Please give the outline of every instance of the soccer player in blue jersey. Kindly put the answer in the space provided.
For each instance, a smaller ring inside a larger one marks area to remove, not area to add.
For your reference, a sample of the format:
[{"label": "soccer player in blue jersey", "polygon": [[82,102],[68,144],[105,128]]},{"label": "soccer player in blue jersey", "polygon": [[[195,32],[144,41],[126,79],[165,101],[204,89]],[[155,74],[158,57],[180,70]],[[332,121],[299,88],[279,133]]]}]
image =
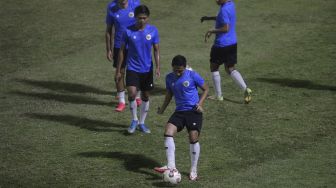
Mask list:
[{"label": "soccer player in blue jersey", "polygon": [[[132,121],[128,131],[130,133],[134,133],[137,127],[144,133],[150,133],[150,129],[145,125],[145,121],[149,108],[149,94],[153,87],[153,67],[151,50],[153,49],[154,53],[155,67],[155,72],[157,79],[160,75],[159,41],[159,34],[157,29],[155,26],[148,24],[150,12],[147,6],[141,5],[135,8],[136,23],[126,29],[121,40],[121,47],[119,52],[118,65],[116,70],[115,79],[117,82],[122,78],[121,69],[124,59],[127,67],[126,74],[126,84],[128,92],[128,99],[130,104],[130,108],[132,116]],[[141,95],[142,103],[140,106],[140,118],[138,121],[137,112],[137,106],[135,100],[137,89],[141,89]],[[128,54],[123,53],[126,46],[128,46]]]},{"label": "soccer player in blue jersey", "polygon": [[218,70],[220,65],[224,64],[226,72],[229,74],[234,81],[244,92],[244,97],[245,103],[249,103],[251,100],[252,89],[248,88],[244,80],[239,72],[235,68],[235,64],[237,64],[237,46],[236,23],[236,16],[235,5],[233,0],[216,0],[217,4],[221,7],[216,17],[209,17],[205,16],[201,18],[201,23],[205,20],[215,20],[216,24],[214,29],[210,29],[206,32],[205,37],[205,42],[212,34],[216,35],[214,43],[211,50],[210,57],[210,69],[212,73],[212,77],[216,94],[216,96],[208,97],[211,99],[216,99],[222,101],[223,99],[221,87],[221,79],[220,74]]},{"label": "soccer player in blue jersey", "polygon": [[[106,40],[106,44],[107,58],[109,61],[113,61],[113,67],[117,68],[117,63],[119,51],[121,46],[121,41],[122,35],[128,26],[132,25],[137,21],[134,17],[134,9],[140,4],[140,0],[115,0],[108,4],[107,8],[106,23],[106,34],[105,36]],[[125,63],[122,64],[121,72],[122,78],[116,83],[117,93],[117,97],[119,101],[118,105],[115,110],[118,112],[122,112],[125,108],[125,88],[124,81],[125,67]],[[141,92],[138,92],[136,100],[138,105],[142,104],[139,96]],[[125,52],[127,54],[127,48]]]},{"label": "soccer player in blue jersey", "polygon": [[[187,128],[189,135],[190,148],[191,166],[189,177],[189,179],[194,181],[198,179],[197,170],[197,166],[200,153],[199,135],[202,127],[202,122],[203,104],[209,91],[207,84],[205,84],[204,80],[197,72],[186,69],[186,57],[178,55],[173,58],[172,63],[173,72],[168,74],[166,77],[166,92],[165,99],[162,105],[158,110],[158,114],[162,114],[170,102],[173,96],[175,97],[176,109],[169,119],[165,127],[164,139],[164,143],[166,150],[167,166],[154,168],[155,171],[162,173],[168,170],[172,171],[176,170],[175,161],[175,150],[174,135],[185,127]],[[199,87],[203,92],[199,98],[198,89]]]}]

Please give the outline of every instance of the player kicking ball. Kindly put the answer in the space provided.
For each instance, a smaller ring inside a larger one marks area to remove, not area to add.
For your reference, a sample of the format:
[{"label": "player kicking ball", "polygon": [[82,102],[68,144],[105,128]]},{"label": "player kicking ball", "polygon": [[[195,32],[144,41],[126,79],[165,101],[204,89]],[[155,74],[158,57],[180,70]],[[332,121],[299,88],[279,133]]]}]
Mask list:
[{"label": "player kicking ball", "polygon": [[[155,167],[154,170],[160,173],[164,173],[167,169],[171,171],[176,169],[175,162],[175,150],[174,135],[185,127],[187,128],[189,136],[190,147],[191,167],[189,177],[190,180],[194,181],[198,180],[197,167],[200,151],[199,137],[202,125],[203,104],[209,90],[207,84],[205,84],[204,80],[197,72],[188,70],[186,68],[186,57],[177,54],[172,61],[172,67],[173,71],[166,76],[166,93],[164,101],[161,107],[158,108],[158,114],[163,114],[163,113],[173,97],[175,98],[176,108],[174,112],[169,119],[165,127],[164,138],[164,143],[166,151],[167,162],[167,166],[159,167]],[[203,92],[199,98],[197,87],[200,88]]]}]

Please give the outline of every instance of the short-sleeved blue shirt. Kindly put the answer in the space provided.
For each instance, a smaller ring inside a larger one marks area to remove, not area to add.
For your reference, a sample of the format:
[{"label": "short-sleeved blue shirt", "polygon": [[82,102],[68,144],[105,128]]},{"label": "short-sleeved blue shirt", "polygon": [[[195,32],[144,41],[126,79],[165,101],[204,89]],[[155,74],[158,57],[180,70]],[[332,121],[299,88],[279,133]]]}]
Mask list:
[{"label": "short-sleeved blue shirt", "polygon": [[120,48],[121,44],[122,35],[128,26],[135,24],[136,20],[134,16],[134,9],[138,6],[140,5],[140,0],[129,0],[128,3],[128,7],[124,9],[120,8],[118,4],[118,0],[115,0],[110,3],[109,3],[107,7],[106,22],[107,25],[113,25],[115,26],[114,47],[116,48]]},{"label": "short-sleeved blue shirt", "polygon": [[152,46],[159,43],[159,34],[157,29],[155,26],[147,24],[143,30],[137,30],[134,25],[127,28],[123,35],[122,40],[122,44],[125,44],[125,46],[128,46],[128,51],[126,59],[127,70],[131,70],[140,73],[146,73],[151,71],[152,67]]},{"label": "short-sleeved blue shirt", "polygon": [[229,25],[229,31],[226,33],[220,33],[216,34],[215,43],[214,41],[214,46],[219,47],[223,47],[235,44],[237,43],[236,26],[236,16],[235,5],[233,1],[228,1],[222,5],[221,6],[218,14],[216,20],[216,28],[220,28],[227,24]]},{"label": "short-sleeved blue shirt", "polygon": [[179,77],[173,72],[169,73],[166,77],[166,89],[173,93],[175,99],[176,107],[175,111],[188,111],[192,110],[199,101],[199,98],[198,91],[197,87],[200,87],[204,85],[204,80],[197,72],[188,70],[186,69],[180,77]]}]

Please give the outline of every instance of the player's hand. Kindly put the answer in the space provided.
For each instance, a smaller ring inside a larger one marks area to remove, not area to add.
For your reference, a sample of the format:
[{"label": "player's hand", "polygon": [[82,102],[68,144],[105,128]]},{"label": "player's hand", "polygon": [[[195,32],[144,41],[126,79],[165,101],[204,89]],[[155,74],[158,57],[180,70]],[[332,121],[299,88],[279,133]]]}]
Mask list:
[{"label": "player's hand", "polygon": [[200,113],[203,113],[204,111],[203,107],[201,105],[197,105],[196,107],[196,111]]},{"label": "player's hand", "polygon": [[157,112],[159,114],[163,114],[164,111],[163,111],[161,107],[158,107]]},{"label": "player's hand", "polygon": [[110,50],[108,50],[107,53],[107,59],[110,61],[114,60],[113,59],[113,52]]},{"label": "player's hand", "polygon": [[207,16],[203,16],[203,18],[202,16],[200,20],[201,22],[202,24],[203,22],[203,21],[207,20],[208,17]]},{"label": "player's hand", "polygon": [[121,73],[120,72],[116,72],[115,77],[115,82],[119,82],[121,78]]},{"label": "player's hand", "polygon": [[157,80],[159,77],[160,79],[160,68],[156,68],[155,72]]},{"label": "player's hand", "polygon": [[212,30],[208,30],[205,35],[205,41],[206,43],[208,39],[209,39],[212,34]]}]

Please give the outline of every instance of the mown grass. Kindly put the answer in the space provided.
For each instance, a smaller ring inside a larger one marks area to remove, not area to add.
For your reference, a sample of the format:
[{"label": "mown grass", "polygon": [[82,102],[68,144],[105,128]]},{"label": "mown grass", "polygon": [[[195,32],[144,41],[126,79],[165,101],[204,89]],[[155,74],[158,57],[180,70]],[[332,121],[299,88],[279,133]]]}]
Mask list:
[{"label": "mown grass", "polygon": [[[164,90],[164,77],[156,81],[156,87],[151,98],[151,109],[147,121],[153,133],[148,136],[138,132],[134,135],[126,135],[130,116],[129,112],[119,113],[113,111],[116,102],[114,98],[113,69],[105,59],[104,22],[106,1],[92,1],[88,2],[56,0],[43,2],[34,0],[29,2],[1,1],[0,39],[1,61],[0,110],[0,187],[166,187],[159,176],[152,171],[152,167],[166,163],[163,147],[163,126],[175,107],[172,103],[163,116],[157,116],[154,109],[162,103]],[[201,155],[199,169],[201,180],[191,184],[187,179],[189,163],[187,136],[184,131],[176,137],[177,165],[184,178],[179,187],[334,187],[336,167],[335,136],[336,109],[335,56],[335,2],[331,0],[317,1],[307,0],[280,1],[270,0],[236,1],[238,14],[239,58],[238,68],[254,92],[253,102],[247,106],[242,103],[242,93],[222,70],[224,102],[205,101],[206,110],[201,139]],[[177,54],[185,55],[192,67],[202,75],[213,89],[208,69],[209,54],[211,43],[203,43],[203,36],[206,30],[214,25],[210,22],[201,24],[199,18],[204,15],[215,15],[218,8],[214,2],[172,0],[168,1],[144,0],[151,10],[151,23],[158,27],[161,37],[162,75],[170,72],[170,59]]]}]

